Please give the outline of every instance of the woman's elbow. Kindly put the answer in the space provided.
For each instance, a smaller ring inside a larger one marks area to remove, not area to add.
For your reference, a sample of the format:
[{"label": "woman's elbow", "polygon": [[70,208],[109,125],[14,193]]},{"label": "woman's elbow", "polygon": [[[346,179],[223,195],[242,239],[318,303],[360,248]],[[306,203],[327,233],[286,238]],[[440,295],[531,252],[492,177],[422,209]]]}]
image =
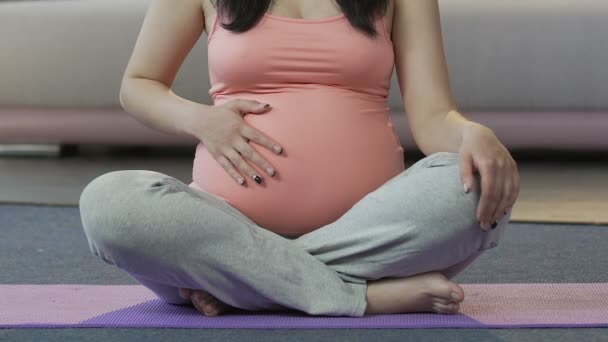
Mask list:
[{"label": "woman's elbow", "polygon": [[121,84],[119,92],[119,102],[121,106],[124,110],[127,110],[128,102],[128,82],[129,82],[128,78],[124,78]]}]

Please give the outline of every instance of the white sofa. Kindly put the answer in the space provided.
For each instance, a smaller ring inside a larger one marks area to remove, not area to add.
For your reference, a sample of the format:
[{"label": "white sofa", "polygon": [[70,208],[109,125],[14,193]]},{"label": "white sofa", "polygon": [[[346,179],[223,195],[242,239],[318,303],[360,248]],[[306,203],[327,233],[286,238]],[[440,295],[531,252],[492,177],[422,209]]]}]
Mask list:
[{"label": "white sofa", "polygon": [[[600,0],[440,0],[443,33],[452,86],[461,111],[468,117],[492,128],[509,149],[608,150],[608,66],[608,2]],[[0,144],[62,144],[195,145],[198,140],[158,132],[144,126],[122,110],[118,97],[121,78],[130,56],[150,0],[49,0],[43,1],[1,1],[0,9]],[[211,104],[207,69],[206,40],[201,38],[180,70],[173,88],[177,94],[197,102]],[[396,75],[393,74],[389,106],[402,145],[407,149],[416,149],[408,127]]]}]

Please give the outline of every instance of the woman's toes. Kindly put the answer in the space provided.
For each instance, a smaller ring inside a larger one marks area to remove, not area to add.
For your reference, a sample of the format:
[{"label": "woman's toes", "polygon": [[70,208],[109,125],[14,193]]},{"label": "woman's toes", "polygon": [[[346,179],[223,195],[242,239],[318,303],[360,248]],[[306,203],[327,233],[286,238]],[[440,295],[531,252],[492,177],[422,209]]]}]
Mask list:
[{"label": "woman's toes", "polygon": [[184,288],[180,288],[178,291],[180,297],[184,299],[190,299],[192,292],[190,289]]},{"label": "woman's toes", "polygon": [[435,312],[443,314],[455,314],[459,312],[460,307],[459,303],[444,304],[438,303],[434,303],[433,306]]},{"label": "woman's toes", "polygon": [[216,309],[215,309],[214,305],[210,304],[207,302],[203,301],[193,300],[192,302],[196,309],[200,312],[208,316],[210,316],[214,314]]},{"label": "woman's toes", "polygon": [[231,310],[235,308],[221,301],[216,298],[213,298],[213,300],[211,303],[212,306],[210,311],[215,315],[216,315],[231,311]]},{"label": "woman's toes", "polygon": [[196,300],[195,300],[193,296],[191,301],[193,305],[200,313],[204,313],[204,309],[202,305],[203,304]]},{"label": "woman's toes", "polygon": [[197,291],[193,291],[190,298],[192,302],[202,308],[208,303],[210,299],[210,295],[208,294]]},{"label": "woman's toes", "polygon": [[214,316],[218,315],[219,312],[217,308],[208,306],[204,309],[203,313],[207,316]]},{"label": "woman's toes", "polygon": [[446,305],[453,303],[454,303],[454,300],[449,299],[441,297],[433,297],[432,302],[433,300],[433,304],[438,303]]},{"label": "woman's toes", "polygon": [[210,312],[217,310],[219,308],[219,304],[216,298],[211,298],[207,300],[207,302],[203,305],[203,309],[204,307],[205,311]]},{"label": "woman's toes", "polygon": [[[451,290],[450,297],[451,301],[458,303],[462,302],[463,301],[465,296],[464,291],[461,287],[454,283],[455,286],[451,286]],[[456,293],[458,297],[458,299],[456,299],[452,297],[452,293]]]},{"label": "woman's toes", "polygon": [[205,314],[212,316],[216,316],[217,315],[229,311],[227,310],[232,307],[222,302],[215,298],[213,298],[205,308]]},{"label": "woman's toes", "polygon": [[206,293],[197,295],[195,301],[197,302],[197,306],[198,310],[208,316],[214,316],[226,311],[230,306],[220,301],[216,298]]},{"label": "woman's toes", "polygon": [[[222,302],[208,293],[204,291],[196,290],[191,290],[191,294],[190,298],[192,303],[197,310],[202,313],[208,316],[215,316],[222,313],[230,311],[233,307],[229,305]],[[180,288],[180,295],[182,293]]]}]

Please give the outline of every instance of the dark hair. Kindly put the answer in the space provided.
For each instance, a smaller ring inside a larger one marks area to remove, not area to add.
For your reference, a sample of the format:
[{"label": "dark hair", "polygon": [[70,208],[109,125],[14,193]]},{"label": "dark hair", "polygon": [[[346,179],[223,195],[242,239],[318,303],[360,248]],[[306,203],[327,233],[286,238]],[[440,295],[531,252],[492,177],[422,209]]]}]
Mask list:
[{"label": "dark hair", "polygon": [[[270,5],[272,0],[215,0],[218,17],[226,17],[231,21],[226,24],[221,23],[221,26],[225,29],[236,32],[244,32],[254,27],[267,11]],[[336,0],[344,14],[352,26],[360,30],[369,36],[374,37],[378,34],[373,24],[373,20],[385,15],[387,7],[388,0]]]}]

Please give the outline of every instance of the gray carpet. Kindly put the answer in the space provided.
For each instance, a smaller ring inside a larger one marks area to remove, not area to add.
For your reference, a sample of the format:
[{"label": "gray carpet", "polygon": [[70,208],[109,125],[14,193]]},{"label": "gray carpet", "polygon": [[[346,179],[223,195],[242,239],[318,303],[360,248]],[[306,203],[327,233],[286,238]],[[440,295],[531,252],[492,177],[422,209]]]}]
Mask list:
[{"label": "gray carpet", "polygon": [[[29,283],[34,284],[74,283],[81,284],[137,284],[130,276],[98,259],[91,254],[83,232],[77,207],[66,207],[19,205],[0,205],[0,283],[7,284]],[[605,244],[608,239],[608,226],[521,224],[512,223],[500,246],[483,255],[464,272],[452,280],[458,283],[604,282],[608,282],[608,261]],[[105,329],[81,328],[77,329],[0,329],[0,341],[29,341],[50,340],[57,341],[88,340],[118,341],[183,340],[262,341],[287,340],[334,341],[338,340],[361,341],[373,340],[394,341],[410,338],[417,341],[447,340],[452,341],[536,341],[540,340],[563,341],[579,340],[590,341],[608,341],[608,329],[595,328],[559,329],[367,329],[345,330],[330,329],[308,330],[293,329],[261,330],[231,329]]]}]

